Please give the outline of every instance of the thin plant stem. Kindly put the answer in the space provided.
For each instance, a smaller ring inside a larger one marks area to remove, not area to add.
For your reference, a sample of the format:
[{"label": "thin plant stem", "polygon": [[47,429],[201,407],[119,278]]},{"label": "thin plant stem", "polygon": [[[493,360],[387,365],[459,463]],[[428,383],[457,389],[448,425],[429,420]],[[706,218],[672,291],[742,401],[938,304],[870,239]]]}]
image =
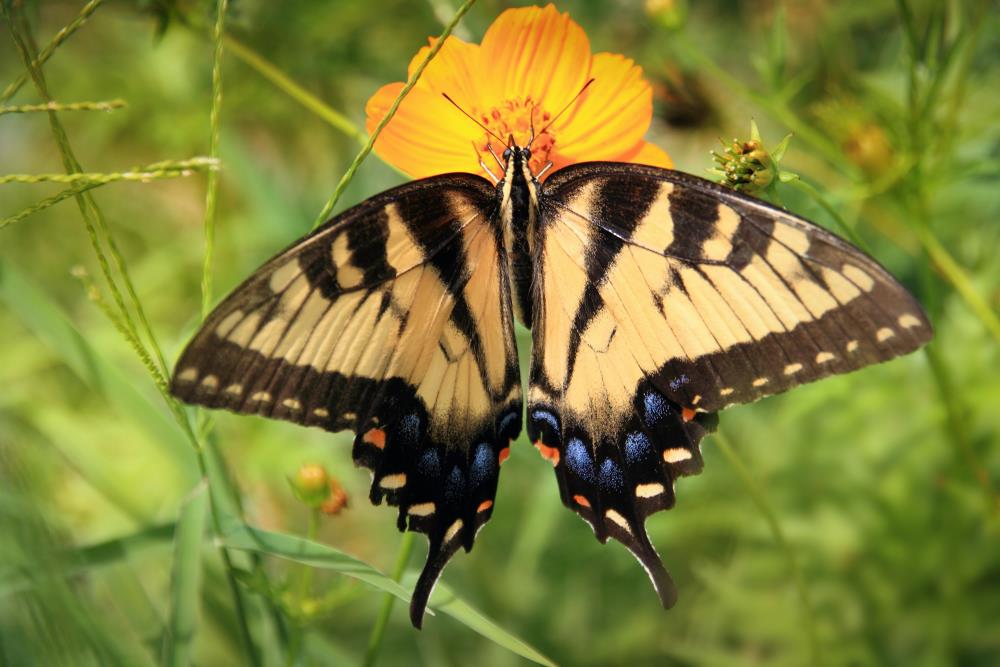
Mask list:
[{"label": "thin plant stem", "polygon": [[789,567],[802,609],[802,621],[807,638],[811,655],[811,665],[822,665],[822,654],[816,629],[813,609],[809,593],[795,551],[787,540],[776,515],[764,493],[728,438],[720,431],[716,431],[713,440],[738,475],[748,493],[767,524],[777,545],[784,555]]},{"label": "thin plant stem", "polygon": [[933,343],[926,347],[924,351],[937,385],[941,400],[944,405],[950,438],[982,490],[986,501],[987,515],[996,518],[1000,513],[1000,497],[993,485],[988,471],[973,449],[964,416],[964,410],[948,369],[939,352],[937,344]]},{"label": "thin plant stem", "polygon": [[[49,43],[40,51],[32,62],[32,67],[38,68],[49,59],[58,47],[62,44],[80,28],[105,0],[90,0],[81,10],[75,19],[59,30]],[[20,88],[26,83],[30,76],[28,71],[22,73],[0,93],[0,104],[4,104],[17,93]]]},{"label": "thin plant stem", "polygon": [[[210,114],[210,143],[209,156],[217,160],[219,152],[220,130],[220,118],[222,99],[222,68],[224,21],[228,0],[217,0],[217,16],[213,34],[215,46],[212,76],[212,104]],[[217,200],[219,176],[216,170],[208,173],[204,222],[205,249],[201,288],[202,304],[202,319],[208,315],[212,297],[212,271],[215,235]]]},{"label": "thin plant stem", "polygon": [[851,225],[850,226],[829,202],[815,187],[799,178],[796,178],[786,182],[809,195],[814,201],[829,214],[838,227],[853,244],[871,254],[871,251],[864,241]]},{"label": "thin plant stem", "polygon": [[[114,299],[126,322],[138,338],[138,329],[132,319],[106,257],[100,249],[102,241],[106,244],[117,271],[123,282],[141,322],[155,349],[162,376],[168,374],[166,363],[153,338],[152,332],[134,287],[131,282],[123,256],[118,249],[101,210],[88,192],[77,193],[75,198],[83,216],[92,245],[97,252],[102,271]],[[0,3],[4,17],[17,48],[39,94],[46,103],[52,101],[41,70],[33,64],[37,58],[33,57],[30,30],[21,14],[17,15],[22,24],[23,37],[15,26],[6,3]],[[59,147],[65,171],[70,174],[83,171],[70,146],[67,134],[57,114],[49,110],[48,115],[52,132]]]},{"label": "thin plant stem", "polygon": [[400,104],[417,82],[425,69],[438,53],[460,20],[476,1],[466,0],[456,12],[451,20],[428,51],[423,60],[412,74],[393,102],[385,116],[378,123],[369,137],[367,142],[355,158],[341,179],[331,197],[324,206],[314,222],[313,229],[323,223],[334,208],[359,167],[372,150],[375,142],[381,132],[395,114]]},{"label": "thin plant stem", "polygon": [[289,77],[272,63],[235,37],[225,33],[224,38],[226,46],[232,54],[270,82],[276,87],[335,128],[354,138],[363,146],[367,137],[344,115],[331,107]]},{"label": "thin plant stem", "polygon": [[74,185],[83,183],[96,186],[118,181],[131,181],[148,182],[152,180],[182,176],[187,176],[202,170],[214,171],[219,163],[214,158],[196,157],[187,160],[165,161],[134,168],[123,172],[97,173],[86,173],[82,172],[70,173],[34,174],[9,174],[0,176],[0,184],[17,183],[28,184],[46,182],[54,182]]},{"label": "thin plant stem", "polygon": [[[378,616],[369,638],[364,661],[364,667],[373,667],[376,663],[377,659],[396,598],[393,594],[386,593]],[[391,577],[395,582],[400,580],[408,562],[411,554],[415,536],[414,532],[406,532],[403,536]]]},{"label": "thin plant stem", "polygon": [[51,102],[44,104],[33,104],[9,106],[0,106],[0,115],[16,113],[30,113],[48,111],[108,111],[123,108],[128,104],[123,100],[117,99],[108,101],[63,103]]},{"label": "thin plant stem", "polygon": [[[110,264],[104,254],[98,235],[99,230],[115,261],[116,269],[127,288],[149,341],[154,350],[163,377],[167,377],[166,365],[133,286],[127,268],[100,209],[88,193],[77,193],[76,198],[103,274],[111,289],[121,316],[120,320],[139,343],[139,347],[149,358],[149,354],[139,338],[135,324],[130,318],[111,271]],[[22,14],[17,15],[20,26],[15,26],[14,19],[6,2],[0,2],[0,9],[25,67],[28,71],[40,96],[47,102],[52,101],[41,70],[36,66],[30,32]],[[236,579],[234,566],[228,550],[220,545],[219,549],[234,602],[241,637],[250,663],[255,666],[261,663],[253,642],[242,594]],[[176,401],[167,393],[165,384],[156,383],[168,407],[192,445],[202,477],[210,482],[204,448],[195,433],[186,414]],[[60,150],[66,171],[70,173],[82,172],[82,168],[74,155],[67,135],[55,112],[48,111],[50,126]],[[221,535],[221,517],[214,495],[210,504],[214,529]]]},{"label": "thin plant stem", "polygon": [[[286,666],[291,667],[297,663],[303,643],[304,624],[307,620],[305,609],[311,588],[313,567],[309,565],[301,565],[297,572],[297,580],[294,587],[294,604],[298,605],[296,616],[299,620],[295,627],[286,657]],[[322,512],[318,507],[310,507],[306,535],[306,539],[310,541],[316,541]]]},{"label": "thin plant stem", "polygon": [[931,260],[945,278],[956,290],[977,317],[987,329],[996,342],[1000,343],[1000,317],[990,307],[973,285],[971,279],[932,232],[924,224],[918,224],[913,227],[917,238]]},{"label": "thin plant stem", "polygon": [[[153,179],[184,177],[204,168],[212,168],[210,164],[195,166],[189,165],[179,169],[175,168],[159,169],[157,163],[133,169],[132,173],[143,174],[143,178],[117,178],[123,174],[89,174],[100,177],[95,180],[79,179],[71,179],[72,186],[25,208],[18,212],[6,218],[0,219],[0,230],[36,213],[77,195],[112,182],[124,180],[137,180],[141,182],[147,182]],[[169,163],[177,166],[185,161]],[[29,179],[39,175],[23,175]],[[23,182],[36,182],[31,179]],[[70,176],[63,174],[59,176]],[[158,163],[163,165],[168,163]]]}]

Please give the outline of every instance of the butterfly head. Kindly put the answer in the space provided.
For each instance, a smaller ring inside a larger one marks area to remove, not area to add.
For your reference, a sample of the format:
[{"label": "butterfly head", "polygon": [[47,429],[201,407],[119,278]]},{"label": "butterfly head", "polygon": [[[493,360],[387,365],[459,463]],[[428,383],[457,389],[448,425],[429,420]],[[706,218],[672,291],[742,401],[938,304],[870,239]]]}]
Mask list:
[{"label": "butterfly head", "polygon": [[525,181],[535,181],[535,176],[531,171],[529,163],[531,156],[531,149],[528,147],[521,147],[516,145],[511,137],[508,147],[503,151],[502,158],[504,165],[505,179],[519,180],[522,175]]}]

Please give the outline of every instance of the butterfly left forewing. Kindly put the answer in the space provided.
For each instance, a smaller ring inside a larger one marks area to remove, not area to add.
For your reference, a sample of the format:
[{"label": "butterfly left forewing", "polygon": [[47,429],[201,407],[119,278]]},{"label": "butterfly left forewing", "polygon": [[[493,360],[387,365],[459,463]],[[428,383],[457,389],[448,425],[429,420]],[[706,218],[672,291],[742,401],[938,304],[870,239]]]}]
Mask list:
[{"label": "butterfly left forewing", "polygon": [[460,546],[470,549],[476,532],[491,515],[500,465],[510,441],[520,431],[520,388],[506,260],[494,218],[493,187],[472,175],[448,175],[406,184],[351,209],[268,262],[218,306],[182,354],[170,390],[185,401],[335,430],[355,430],[354,460],[374,472],[370,499],[399,506],[399,527],[427,533],[431,548],[411,606],[414,623],[419,625],[430,591],[447,561]]},{"label": "butterfly left forewing", "polygon": [[715,426],[714,412],[730,404],[749,401],[836,373],[846,372],[914,350],[930,337],[930,327],[917,302],[871,258],[821,228],[766,204],[695,177],[657,168],[615,163],[588,163],[558,171],[545,183],[536,248],[536,297],[527,431],[541,452],[555,464],[563,501],[591,523],[599,539],[614,537],[627,544],[650,572],[665,604],[672,602],[668,579],[642,525],[647,514],[673,505],[673,480],[701,469],[698,440]]}]

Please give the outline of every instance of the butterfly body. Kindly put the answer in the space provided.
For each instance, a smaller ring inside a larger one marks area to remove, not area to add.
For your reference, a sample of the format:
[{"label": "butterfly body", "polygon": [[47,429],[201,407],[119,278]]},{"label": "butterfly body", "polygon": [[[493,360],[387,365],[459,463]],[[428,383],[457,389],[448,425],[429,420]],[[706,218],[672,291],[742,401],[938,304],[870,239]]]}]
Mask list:
[{"label": "butterfly body", "polygon": [[[623,163],[584,163],[561,169],[540,184],[527,165],[527,149],[511,145],[505,152],[505,176],[495,185],[472,174],[448,174],[415,181],[380,194],[339,215],[265,264],[216,308],[179,359],[171,390],[185,401],[356,433],[352,457],[374,473],[370,499],[399,506],[398,527],[427,533],[431,546],[411,603],[411,618],[418,627],[435,581],[458,547],[468,549],[493,510],[500,468],[525,421],[530,441],[555,470],[561,500],[589,523],[600,542],[612,537],[626,545],[647,569],[665,607],[676,600],[674,587],[644,529],[647,516],[674,505],[674,481],[702,470],[699,440],[715,427],[717,410],[913,351],[931,337],[931,329],[917,302],[870,257],[819,227],[768,204],[680,172]],[[515,316],[532,330],[528,400],[522,396],[514,323]]]}]

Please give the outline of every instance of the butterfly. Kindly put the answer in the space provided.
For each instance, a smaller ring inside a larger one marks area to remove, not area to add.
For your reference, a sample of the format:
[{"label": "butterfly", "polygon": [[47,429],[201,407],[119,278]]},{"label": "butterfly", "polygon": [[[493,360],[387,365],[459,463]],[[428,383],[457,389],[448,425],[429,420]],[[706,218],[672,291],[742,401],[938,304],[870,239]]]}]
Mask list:
[{"label": "butterfly", "polygon": [[[471,173],[452,173],[417,180],[383,192],[336,216],[265,263],[218,305],[179,357],[170,391],[185,402],[355,434],[352,459],[373,472],[370,500],[398,506],[398,528],[427,534],[429,551],[411,601],[410,620],[419,629],[434,583],[459,547],[468,551],[493,511],[500,469],[525,420],[528,438],[552,465],[562,502],[588,522],[602,544],[611,537],[627,546],[645,568],[665,608],[676,602],[675,586],[645,531],[646,517],[675,503],[674,481],[703,469],[699,441],[715,428],[720,409],[912,352],[930,339],[932,329],[918,302],[873,259],[828,231],[763,201],[688,174],[637,164],[592,162],[563,167],[541,182],[529,168],[530,146],[518,147],[511,138],[500,160],[505,172],[496,184]],[[530,373],[525,411],[515,335],[515,318],[531,329]]]}]

